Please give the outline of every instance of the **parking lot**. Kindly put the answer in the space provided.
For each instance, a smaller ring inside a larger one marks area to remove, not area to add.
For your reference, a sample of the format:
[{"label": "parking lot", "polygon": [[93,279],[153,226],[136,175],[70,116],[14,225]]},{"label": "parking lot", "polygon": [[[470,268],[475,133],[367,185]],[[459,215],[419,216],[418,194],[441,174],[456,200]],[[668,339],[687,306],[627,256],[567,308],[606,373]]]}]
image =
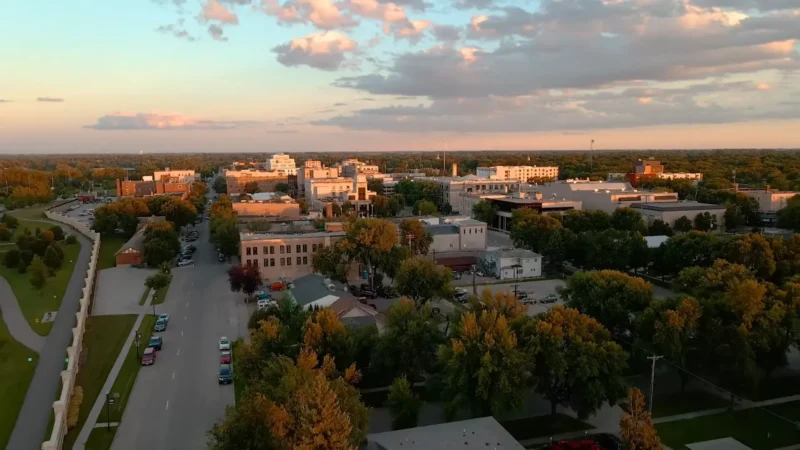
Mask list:
[{"label": "parking lot", "polygon": [[[69,217],[88,224],[91,225],[93,221],[93,211],[104,203],[89,203],[83,204],[79,203],[75,203],[61,212]],[[76,207],[75,209],[70,209]]]},{"label": "parking lot", "polygon": [[[517,293],[523,292],[527,294],[529,298],[536,300],[536,303],[528,305],[528,315],[532,316],[546,311],[555,305],[563,304],[563,302],[559,297],[555,303],[542,304],[538,301],[550,295],[557,295],[557,288],[565,285],[564,280],[556,279],[551,280],[542,280],[505,284],[477,285],[476,288],[477,295],[481,295],[482,292],[487,289],[492,293],[507,292],[514,293],[515,287],[516,286]],[[471,295],[472,291],[471,286],[463,286]]]}]

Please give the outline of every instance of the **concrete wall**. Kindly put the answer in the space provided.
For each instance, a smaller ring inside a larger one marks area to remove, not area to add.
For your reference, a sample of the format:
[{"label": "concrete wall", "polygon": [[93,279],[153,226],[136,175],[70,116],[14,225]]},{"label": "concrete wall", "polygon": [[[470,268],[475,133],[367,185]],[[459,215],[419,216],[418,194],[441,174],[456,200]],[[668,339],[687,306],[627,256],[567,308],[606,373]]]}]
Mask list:
[{"label": "concrete wall", "polygon": [[72,329],[73,337],[71,346],[67,348],[68,361],[67,368],[61,372],[62,387],[60,397],[53,403],[54,417],[54,425],[49,439],[41,444],[41,450],[61,450],[64,437],[67,431],[67,416],[69,404],[78,372],[78,363],[82,349],[82,342],[94,287],[100,243],[100,235],[91,230],[88,225],[58,213],[46,210],[45,215],[50,219],[70,226],[90,239],[93,243],[89,265],[86,275],[82,296],[79,303],[79,310],[76,314],[76,326]]},{"label": "concrete wall", "polygon": [[456,232],[451,234],[441,234],[433,235],[433,240],[429,247],[429,252],[435,252],[439,253],[459,251],[459,236]]}]

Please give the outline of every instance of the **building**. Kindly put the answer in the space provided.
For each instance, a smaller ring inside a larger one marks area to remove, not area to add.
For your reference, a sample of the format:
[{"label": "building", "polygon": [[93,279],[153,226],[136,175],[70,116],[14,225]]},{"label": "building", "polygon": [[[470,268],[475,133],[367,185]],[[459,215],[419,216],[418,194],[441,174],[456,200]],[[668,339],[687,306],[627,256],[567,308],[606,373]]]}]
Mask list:
[{"label": "building", "polygon": [[353,327],[375,326],[380,334],[386,325],[383,317],[377,310],[367,305],[361,304],[356,297],[349,292],[346,286],[316,273],[312,273],[296,279],[289,284],[288,294],[295,303],[306,309],[321,308],[329,308],[336,313],[344,324]]},{"label": "building", "polygon": [[347,194],[351,192],[353,187],[353,178],[335,177],[337,178],[312,178],[304,180],[304,191],[305,197],[310,203],[316,200],[333,197],[338,197],[343,194]]},{"label": "building", "polygon": [[238,195],[246,192],[245,188],[248,183],[252,182],[256,182],[258,192],[274,192],[278,184],[288,184],[288,176],[275,171],[265,171],[253,170],[235,171],[227,170],[225,173],[227,188],[227,194],[232,195]]},{"label": "building", "polygon": [[543,198],[552,200],[573,201],[581,201],[582,209],[601,210],[610,213],[620,207],[630,206],[636,203],[673,203],[678,201],[678,193],[658,193],[634,188],[627,182],[592,181],[579,179],[570,179],[568,180],[545,183],[535,186],[536,190],[542,194]]},{"label": "building", "polygon": [[299,220],[301,215],[300,206],[292,197],[272,192],[260,193],[252,194],[252,200],[243,200],[232,203],[233,210],[240,217],[259,217],[277,220]]},{"label": "building", "polygon": [[528,250],[520,249],[502,249],[487,252],[483,259],[483,265],[484,269],[491,273],[497,278],[502,280],[507,279],[516,279],[536,277],[542,276],[542,255]]},{"label": "building", "polygon": [[520,183],[515,180],[491,180],[473,175],[469,175],[462,177],[438,177],[427,179],[436,183],[438,190],[438,202],[440,206],[450,203],[453,213],[465,213],[460,208],[460,195],[463,193],[500,193],[505,194],[519,189]]},{"label": "building", "polygon": [[144,227],[143,226],[115,253],[115,263],[117,267],[144,263]]},{"label": "building", "polygon": [[554,166],[492,166],[490,167],[478,167],[476,173],[478,177],[495,180],[514,180],[522,182],[527,182],[532,179],[539,180],[558,180],[559,168]]},{"label": "building", "polygon": [[262,279],[267,280],[276,280],[280,278],[291,280],[313,273],[312,260],[313,254],[323,248],[328,247],[343,238],[345,234],[340,223],[328,223],[325,230],[316,230],[312,228],[301,228],[291,225],[274,228],[275,232],[261,233],[240,233],[240,256],[242,264],[259,267]]},{"label": "building", "polygon": [[193,182],[186,179],[181,180],[176,178],[171,179],[164,176],[159,181],[155,181],[148,175],[147,180],[137,181],[124,180],[116,179],[116,195],[118,198],[127,197],[143,197],[156,195],[179,194],[181,198],[185,198],[191,190],[191,186]]},{"label": "building", "polygon": [[169,181],[186,183],[190,184],[195,181],[197,176],[194,170],[171,170],[167,168],[163,171],[155,171],[153,175],[153,180],[158,181],[164,181],[165,177]]},{"label": "building", "polygon": [[310,179],[305,181],[305,192],[307,201],[311,209],[325,211],[325,217],[332,217],[332,208],[334,204],[341,206],[348,202],[360,217],[372,216],[372,205],[371,200],[378,194],[368,189],[366,176],[362,174],[356,174],[352,178]]},{"label": "building", "polygon": [[761,213],[775,213],[786,206],[789,200],[799,193],[791,191],[781,191],[772,189],[768,184],[765,189],[740,189],[736,191],[756,199],[759,204],[759,209]]},{"label": "building", "polygon": [[531,209],[541,214],[582,209],[582,202],[573,200],[546,200],[540,192],[514,192],[509,194],[461,193],[460,211],[466,214],[471,214],[474,205],[482,201],[486,201],[493,205],[497,213],[492,223],[488,224],[488,227],[510,232],[513,211],[519,208]]},{"label": "building", "polygon": [[303,167],[297,170],[296,183],[296,192],[298,197],[306,197],[306,180],[315,179],[332,179],[339,178],[340,174],[340,169],[337,167],[324,167],[320,161],[314,160],[306,160]]},{"label": "building", "polygon": [[341,176],[346,177],[352,177],[358,174],[373,175],[380,173],[379,166],[362,162],[354,158],[352,159],[347,159],[342,161],[338,166],[341,171]]},{"label": "building", "polygon": [[295,164],[295,160],[288,155],[280,153],[278,153],[266,160],[265,169],[270,172],[276,172],[285,177],[289,175],[297,175],[297,169]]},{"label": "building", "polygon": [[702,181],[703,177],[702,173],[669,173],[664,171],[664,167],[659,160],[641,160],[641,159],[634,162],[634,171],[629,178],[634,183],[647,178],[667,179],[671,180],[676,179],[681,179]]},{"label": "building", "polygon": [[366,450],[435,450],[452,449],[475,450],[523,450],[524,448],[494,417],[485,417],[418,427],[380,433],[368,434]]},{"label": "building", "polygon": [[674,227],[675,221],[684,216],[693,221],[697,215],[707,212],[716,218],[716,228],[713,232],[721,232],[724,227],[724,216],[726,208],[721,205],[702,203],[687,201],[664,203],[639,203],[631,204],[630,207],[640,212],[644,218],[648,226],[652,224],[655,220],[659,219]]},{"label": "building", "polygon": [[[448,223],[443,223],[432,225],[424,225],[425,231],[431,234],[433,240],[428,251],[439,253],[462,251],[486,250],[486,223],[471,219],[457,221]],[[406,237],[400,236],[401,241]]]}]

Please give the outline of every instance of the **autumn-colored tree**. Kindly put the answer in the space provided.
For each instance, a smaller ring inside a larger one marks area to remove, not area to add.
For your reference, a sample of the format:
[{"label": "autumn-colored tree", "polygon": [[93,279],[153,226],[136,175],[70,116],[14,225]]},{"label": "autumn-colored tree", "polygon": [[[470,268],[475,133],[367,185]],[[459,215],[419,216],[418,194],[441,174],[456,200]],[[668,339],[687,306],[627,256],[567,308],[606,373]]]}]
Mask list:
[{"label": "autumn-colored tree", "polygon": [[448,400],[446,411],[450,417],[458,411],[467,411],[474,417],[501,413],[514,409],[521,404],[529,375],[530,366],[526,360],[526,355],[518,344],[516,335],[511,329],[505,316],[495,311],[483,311],[479,318],[472,312],[464,314],[454,326],[450,344],[440,346],[439,357],[443,367],[442,377],[444,398]]},{"label": "autumn-colored tree", "polygon": [[662,449],[661,442],[657,434],[650,415],[647,409],[644,396],[640,390],[632,387],[628,392],[627,403],[627,410],[623,412],[620,424],[621,436],[626,450],[658,450]]},{"label": "autumn-colored tree", "polygon": [[379,261],[387,255],[398,242],[397,229],[392,223],[382,219],[368,218],[344,223],[345,237],[336,244],[344,253],[349,261],[355,261],[360,263],[366,268],[372,285],[376,267]]},{"label": "autumn-colored tree", "polygon": [[738,264],[734,264],[722,259],[717,259],[711,267],[689,267],[681,271],[673,282],[673,288],[674,290],[692,295],[698,298],[709,298],[718,296],[725,292],[729,285],[745,280],[753,279],[753,275],[745,266]]},{"label": "autumn-colored tree", "polygon": [[629,336],[635,332],[635,314],[644,311],[649,305],[653,298],[652,285],[641,278],[633,277],[621,272],[605,270],[589,272],[577,273],[568,279],[565,287],[558,289],[567,306],[595,318],[613,334],[617,336]]},{"label": "autumn-colored tree", "polygon": [[236,357],[233,362],[235,371],[240,379],[255,381],[261,377],[263,370],[270,361],[277,356],[285,354],[290,348],[287,337],[287,328],[274,316],[270,316],[258,322],[254,328],[250,330],[249,340],[240,344],[236,353]]},{"label": "autumn-colored tree", "polygon": [[382,375],[381,379],[403,376],[413,383],[420,377],[432,370],[436,360],[436,355],[439,345],[444,342],[445,337],[438,324],[432,317],[430,305],[426,305],[418,309],[413,301],[402,298],[399,302],[392,305],[386,314],[386,325],[377,343],[374,354],[373,361],[374,368]]},{"label": "autumn-colored tree", "polygon": [[562,228],[561,222],[557,219],[548,215],[542,215],[533,210],[526,208],[518,208],[513,211],[512,215],[511,238],[515,246],[524,248],[538,252],[543,252],[549,239],[551,234],[556,230]]},{"label": "autumn-colored tree", "polygon": [[335,312],[327,307],[313,313],[307,318],[303,333],[303,342],[304,348],[314,352],[319,355],[333,357],[342,368],[350,364],[351,352],[348,328],[343,324]]},{"label": "autumn-colored tree", "polygon": [[760,234],[753,233],[734,237],[724,241],[720,247],[719,256],[732,263],[740,264],[747,268],[760,279],[768,279],[772,276],[776,269],[776,264],[774,254],[770,242]]},{"label": "autumn-colored tree", "polygon": [[510,322],[522,317],[527,317],[527,307],[511,292],[504,292],[504,291],[493,293],[489,288],[484,288],[479,298],[471,306],[473,311],[477,313],[483,311],[496,311],[500,314],[506,317]]},{"label": "autumn-colored tree", "polygon": [[415,255],[428,255],[429,247],[433,240],[432,235],[425,230],[421,221],[414,219],[404,219],[399,223],[400,239],[400,244],[409,247]]},{"label": "autumn-colored tree", "polygon": [[228,271],[228,278],[231,291],[236,292],[241,292],[250,297],[262,284],[261,276],[258,266],[232,266]]},{"label": "autumn-colored tree", "polygon": [[395,278],[395,284],[399,293],[413,300],[419,306],[434,299],[449,296],[451,291],[450,283],[452,276],[450,269],[438,265],[426,258],[417,257],[407,259],[402,262]]},{"label": "autumn-colored tree", "polygon": [[392,417],[392,428],[395,430],[415,427],[417,424],[421,402],[419,398],[413,392],[407,379],[401,377],[395,379],[390,388],[388,397],[386,403]]},{"label": "autumn-colored tree", "polygon": [[627,365],[627,355],[619,345],[611,339],[611,334],[596,320],[571,308],[557,305],[524,326],[522,333],[529,353],[533,355],[533,371],[537,391],[550,401],[552,414],[556,414],[556,406],[561,405],[571,407],[581,417],[586,417],[596,411],[606,402],[613,404],[624,395],[624,385],[623,372]]}]

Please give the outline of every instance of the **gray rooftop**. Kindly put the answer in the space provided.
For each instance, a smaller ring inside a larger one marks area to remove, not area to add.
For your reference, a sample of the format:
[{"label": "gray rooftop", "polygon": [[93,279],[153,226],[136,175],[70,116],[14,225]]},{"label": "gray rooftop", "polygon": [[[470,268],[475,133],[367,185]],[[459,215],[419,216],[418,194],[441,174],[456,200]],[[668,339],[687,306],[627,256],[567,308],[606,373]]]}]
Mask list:
[{"label": "gray rooftop", "polygon": [[542,257],[542,255],[532,251],[524,249],[503,249],[498,251],[501,257],[506,258],[521,258]]},{"label": "gray rooftop", "polygon": [[296,239],[322,237],[337,237],[344,236],[345,232],[341,231],[327,232],[328,231],[305,232],[301,232],[296,232],[260,233],[240,233],[240,240],[243,241],[264,240],[275,239]]},{"label": "gray rooftop", "polygon": [[340,282],[332,281],[335,287],[335,291],[330,291],[324,284],[325,277],[318,274],[309,274],[296,279],[292,282],[291,293],[296,303],[302,307],[327,296],[332,295],[339,297],[349,296],[350,294],[344,291],[344,287]]},{"label": "gray rooftop", "polygon": [[358,316],[356,317],[349,317],[341,318],[341,322],[345,325],[354,328],[358,328],[372,326],[377,327],[377,316]]},{"label": "gray rooftop", "polygon": [[686,444],[686,447],[692,450],[753,450],[734,438],[728,437],[726,438],[718,439],[690,444]]},{"label": "gray rooftop", "polygon": [[521,450],[525,448],[515,439],[491,416],[474,419],[406,429],[367,435],[367,450],[436,450],[457,448],[467,450],[487,449],[498,450]]},{"label": "gray rooftop", "polygon": [[634,203],[630,205],[632,208],[656,211],[696,211],[719,210],[725,210],[725,207],[721,205],[695,202],[689,201],[685,201],[683,202],[655,203]]},{"label": "gray rooftop", "polygon": [[134,249],[140,251],[144,251],[144,228],[140,228],[121,248],[115,253],[115,255],[125,250],[130,249]]},{"label": "gray rooftop", "polygon": [[452,224],[427,225],[423,224],[425,231],[429,233],[434,236],[441,235],[445,235],[458,234],[458,230],[456,226]]},{"label": "gray rooftop", "polygon": [[460,220],[450,223],[460,226],[460,225],[469,226],[486,225],[486,223],[475,219],[463,219],[465,220]]}]

